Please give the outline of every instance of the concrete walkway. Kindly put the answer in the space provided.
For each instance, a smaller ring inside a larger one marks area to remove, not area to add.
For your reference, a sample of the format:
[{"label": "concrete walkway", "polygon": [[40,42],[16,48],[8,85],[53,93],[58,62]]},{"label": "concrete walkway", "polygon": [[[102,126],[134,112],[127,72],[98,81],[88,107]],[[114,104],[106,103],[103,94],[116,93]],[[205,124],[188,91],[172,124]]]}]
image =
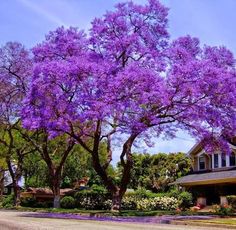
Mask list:
[{"label": "concrete walkway", "polygon": [[56,230],[83,230],[129,230],[143,230],[141,229],[150,230],[196,230],[219,230],[222,228],[217,228],[193,226],[175,225],[151,223],[131,223],[125,222],[103,221],[80,220],[68,219],[55,219],[47,218],[33,217],[32,213],[12,211],[6,211],[0,210],[0,230]]}]

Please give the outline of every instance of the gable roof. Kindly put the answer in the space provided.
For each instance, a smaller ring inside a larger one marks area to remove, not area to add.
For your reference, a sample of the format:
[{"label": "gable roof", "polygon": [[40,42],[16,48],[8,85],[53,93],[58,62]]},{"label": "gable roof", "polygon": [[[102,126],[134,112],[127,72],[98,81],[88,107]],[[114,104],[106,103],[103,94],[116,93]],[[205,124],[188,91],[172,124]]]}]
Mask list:
[{"label": "gable roof", "polygon": [[225,171],[205,172],[207,173],[192,174],[182,177],[178,179],[173,183],[171,184],[188,185],[195,185],[214,184],[228,182],[235,182],[236,184],[236,170],[234,167],[233,169]]}]

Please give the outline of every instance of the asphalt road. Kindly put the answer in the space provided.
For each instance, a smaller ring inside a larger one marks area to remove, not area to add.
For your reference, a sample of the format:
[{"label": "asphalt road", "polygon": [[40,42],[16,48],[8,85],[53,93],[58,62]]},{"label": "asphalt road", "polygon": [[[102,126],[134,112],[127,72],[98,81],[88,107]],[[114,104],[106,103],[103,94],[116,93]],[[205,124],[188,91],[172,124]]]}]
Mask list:
[{"label": "asphalt road", "polygon": [[194,226],[171,225],[167,224],[167,225],[160,224],[140,223],[130,223],[99,221],[78,220],[58,219],[41,218],[27,217],[25,216],[26,212],[6,211],[0,210],[0,230],[50,230],[54,229],[59,230],[133,230],[131,229],[138,230],[182,230],[220,230],[220,228],[214,228]]}]

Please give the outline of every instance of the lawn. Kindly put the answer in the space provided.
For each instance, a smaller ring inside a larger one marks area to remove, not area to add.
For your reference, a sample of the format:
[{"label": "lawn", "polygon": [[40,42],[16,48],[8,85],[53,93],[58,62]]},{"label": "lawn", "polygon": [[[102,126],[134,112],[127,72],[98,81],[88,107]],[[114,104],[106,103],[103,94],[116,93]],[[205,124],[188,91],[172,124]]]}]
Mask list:
[{"label": "lawn", "polygon": [[216,224],[227,225],[236,226],[236,218],[214,218],[216,219],[202,220],[192,220],[187,222],[197,223],[210,224]]},{"label": "lawn", "polygon": [[85,215],[92,216],[122,216],[126,217],[131,216],[159,216],[168,215],[189,216],[195,216],[195,215],[199,216],[212,215],[212,213],[206,212],[199,212],[185,211],[181,212],[171,211],[158,210],[154,211],[147,211],[127,210],[122,210],[119,212],[114,212],[107,210],[94,210],[74,209],[65,209],[59,208],[61,209],[49,208],[38,208],[22,207],[18,207],[17,210],[22,211],[40,212],[61,213],[72,213]]}]

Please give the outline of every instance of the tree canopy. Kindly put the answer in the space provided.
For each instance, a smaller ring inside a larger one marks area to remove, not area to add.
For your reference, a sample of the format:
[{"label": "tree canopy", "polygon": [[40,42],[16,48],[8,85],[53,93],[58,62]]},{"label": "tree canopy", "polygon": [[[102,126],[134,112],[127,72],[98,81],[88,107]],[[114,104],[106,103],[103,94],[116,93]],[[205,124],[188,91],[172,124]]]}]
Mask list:
[{"label": "tree canopy", "polygon": [[[32,54],[33,68],[31,68],[31,58],[29,64],[30,68],[25,68],[24,76],[30,76],[26,94],[24,98],[21,110],[21,117],[25,128],[31,130],[44,130],[51,139],[59,136],[68,135],[68,140],[77,143],[92,156],[93,167],[113,196],[113,209],[119,209],[121,199],[125,192],[131,176],[131,171],[133,162],[131,149],[135,141],[142,138],[148,142],[152,136],[158,137],[161,135],[173,137],[178,129],[184,129],[198,140],[202,140],[209,152],[215,147],[219,147],[226,151],[230,151],[226,141],[235,134],[236,122],[236,104],[235,97],[236,91],[235,62],[232,52],[224,47],[201,46],[199,39],[188,35],[172,40],[167,30],[168,20],[168,9],[157,0],[149,0],[146,5],[135,4],[131,1],[117,4],[113,11],[109,11],[99,18],[95,18],[92,22],[89,34],[72,27],[68,28],[60,27],[46,35],[45,40],[33,47]],[[118,138],[122,147],[120,154],[121,165],[123,169],[119,186],[107,172],[109,164],[112,160],[112,151],[115,147],[113,141]],[[104,141],[107,145],[106,161],[100,160],[99,153],[100,146]],[[11,46],[15,51],[19,48],[14,42]],[[5,73],[1,72],[1,78],[6,79]],[[25,67],[28,62],[24,62],[20,67]],[[93,144],[87,145],[89,139]]]}]

